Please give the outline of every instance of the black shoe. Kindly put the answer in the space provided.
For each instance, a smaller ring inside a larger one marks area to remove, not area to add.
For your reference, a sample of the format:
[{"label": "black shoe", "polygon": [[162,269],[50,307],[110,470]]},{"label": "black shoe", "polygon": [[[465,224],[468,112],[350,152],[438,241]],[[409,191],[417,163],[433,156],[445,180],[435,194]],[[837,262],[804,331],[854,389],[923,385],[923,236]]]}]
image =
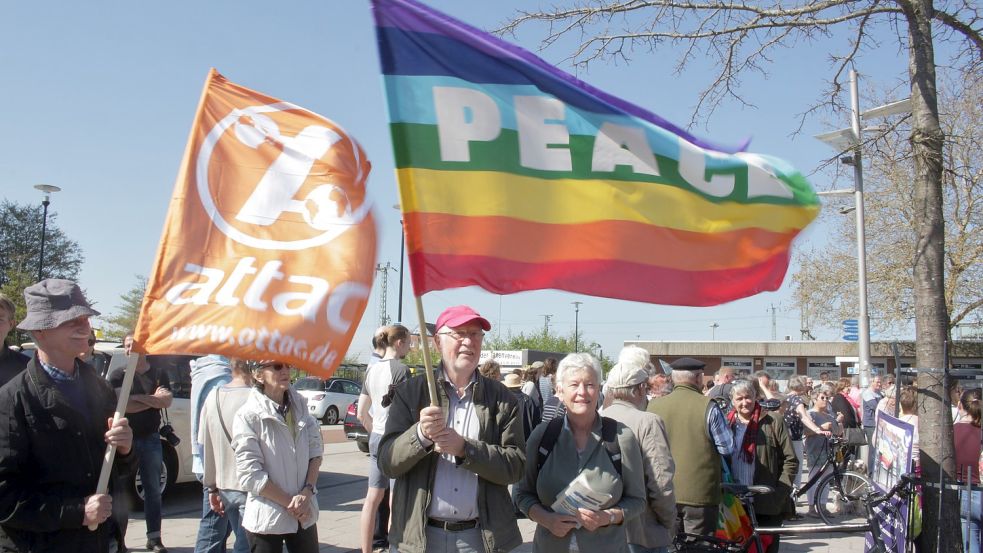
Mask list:
[{"label": "black shoe", "polygon": [[155,539],[149,539],[146,545],[146,549],[155,553],[168,553],[168,549],[164,546],[159,538]]}]

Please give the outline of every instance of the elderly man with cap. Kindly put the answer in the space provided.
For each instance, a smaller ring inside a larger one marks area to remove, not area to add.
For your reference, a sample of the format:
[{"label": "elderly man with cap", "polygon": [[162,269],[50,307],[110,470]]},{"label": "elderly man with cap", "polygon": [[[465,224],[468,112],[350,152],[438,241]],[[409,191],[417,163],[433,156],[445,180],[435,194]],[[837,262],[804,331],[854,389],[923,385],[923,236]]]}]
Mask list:
[{"label": "elderly man with cap", "polygon": [[635,435],[641,450],[647,494],[647,508],[641,516],[626,522],[629,550],[633,553],[665,553],[673,540],[676,515],[676,503],[673,485],[675,466],[670,450],[664,422],[658,415],[644,411],[648,403],[647,393],[649,376],[654,370],[646,351],[636,346],[628,346],[622,350],[618,362],[609,373],[606,384],[607,394],[611,402],[604,412],[605,416],[625,424]]},{"label": "elderly man with cap", "polygon": [[[91,367],[76,357],[86,348],[90,328],[88,318],[100,314],[92,309],[75,282],[48,278],[24,290],[28,313],[18,328],[31,332],[37,345],[37,353],[25,369],[0,390],[0,496],[0,550],[87,553],[123,550],[111,522],[112,500],[109,494],[95,494],[107,442],[117,447],[117,464],[127,461],[132,443],[132,433],[125,418],[112,422],[116,401],[114,391]],[[89,531],[88,525],[97,525],[96,531]]]},{"label": "elderly man with cap", "polygon": [[715,402],[701,393],[700,386],[705,363],[691,358],[681,358],[671,363],[674,390],[666,396],[651,401],[647,410],[660,416],[665,423],[670,447],[676,466],[674,484],[677,506],[677,525],[686,533],[711,536],[715,531],[721,495],[721,478],[722,456],[730,455],[734,447],[732,434],[723,414]]},{"label": "elderly man with cap", "polygon": [[442,361],[436,371],[438,407],[432,406],[425,374],[412,378],[395,388],[385,432],[379,446],[379,464],[384,473],[395,480],[392,495],[390,545],[401,553],[458,552],[496,553],[510,551],[522,543],[508,488],[522,477],[525,461],[525,443],[519,402],[502,383],[481,376],[477,371],[484,333],[492,328],[490,323],[468,306],[455,306],[445,310],[437,319],[435,341]]}]

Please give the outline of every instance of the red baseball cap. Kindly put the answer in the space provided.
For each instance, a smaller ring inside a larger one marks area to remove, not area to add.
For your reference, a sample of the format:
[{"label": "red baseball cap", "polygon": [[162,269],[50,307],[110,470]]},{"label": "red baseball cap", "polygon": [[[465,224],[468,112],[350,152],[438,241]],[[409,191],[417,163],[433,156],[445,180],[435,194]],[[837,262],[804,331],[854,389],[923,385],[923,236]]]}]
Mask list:
[{"label": "red baseball cap", "polygon": [[436,329],[438,330],[445,326],[453,328],[462,326],[473,321],[477,321],[481,326],[483,330],[488,331],[492,328],[488,320],[484,318],[478,313],[470,307],[462,305],[447,308],[441,313],[436,322]]}]

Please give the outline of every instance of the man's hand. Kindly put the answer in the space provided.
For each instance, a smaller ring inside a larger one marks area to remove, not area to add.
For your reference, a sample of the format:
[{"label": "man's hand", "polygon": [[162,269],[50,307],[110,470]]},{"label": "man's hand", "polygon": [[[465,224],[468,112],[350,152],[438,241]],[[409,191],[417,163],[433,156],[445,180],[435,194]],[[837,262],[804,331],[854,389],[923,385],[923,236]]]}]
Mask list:
[{"label": "man's hand", "polygon": [[94,494],[84,498],[84,515],[82,525],[85,526],[99,525],[106,521],[112,513],[112,499],[110,495],[106,494]]},{"label": "man's hand", "polygon": [[310,508],[309,495],[302,492],[291,497],[290,501],[287,506],[287,509],[290,514],[300,521],[303,522],[309,514],[309,506]]},{"label": "man's hand", "polygon": [[434,440],[435,435],[445,428],[445,417],[442,408],[438,406],[429,406],[424,408],[420,412],[420,427],[423,434],[427,439]]},{"label": "man's hand", "polygon": [[456,457],[463,457],[466,443],[463,437],[455,429],[446,427],[430,437],[435,443],[435,450],[440,453],[448,453]]},{"label": "man's hand", "polygon": [[116,446],[118,452],[125,456],[130,452],[132,444],[132,431],[126,418],[120,418],[114,425],[112,418],[107,419],[107,425],[109,429],[105,434],[105,443]]},{"label": "man's hand", "polygon": [[222,501],[221,497],[219,493],[214,493],[210,492],[208,495],[208,498],[210,509],[221,516],[225,515],[224,505]]}]

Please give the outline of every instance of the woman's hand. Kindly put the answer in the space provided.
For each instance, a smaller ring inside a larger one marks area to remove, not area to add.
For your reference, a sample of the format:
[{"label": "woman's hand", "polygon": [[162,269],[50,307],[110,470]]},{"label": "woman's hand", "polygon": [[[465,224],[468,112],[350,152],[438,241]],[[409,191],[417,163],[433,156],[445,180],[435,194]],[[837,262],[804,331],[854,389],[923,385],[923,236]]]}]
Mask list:
[{"label": "woman's hand", "polygon": [[287,506],[288,512],[295,518],[303,522],[308,515],[309,508],[310,504],[309,500],[309,496],[302,492],[293,496]]},{"label": "woman's hand", "polygon": [[585,529],[589,531],[594,531],[613,522],[612,516],[604,511],[596,511],[582,508],[578,508],[578,518]]},{"label": "woman's hand", "polygon": [[540,505],[534,505],[529,512],[529,518],[546,529],[555,536],[561,538],[567,535],[570,531],[578,526],[580,520],[574,516],[549,511],[544,507]]}]

